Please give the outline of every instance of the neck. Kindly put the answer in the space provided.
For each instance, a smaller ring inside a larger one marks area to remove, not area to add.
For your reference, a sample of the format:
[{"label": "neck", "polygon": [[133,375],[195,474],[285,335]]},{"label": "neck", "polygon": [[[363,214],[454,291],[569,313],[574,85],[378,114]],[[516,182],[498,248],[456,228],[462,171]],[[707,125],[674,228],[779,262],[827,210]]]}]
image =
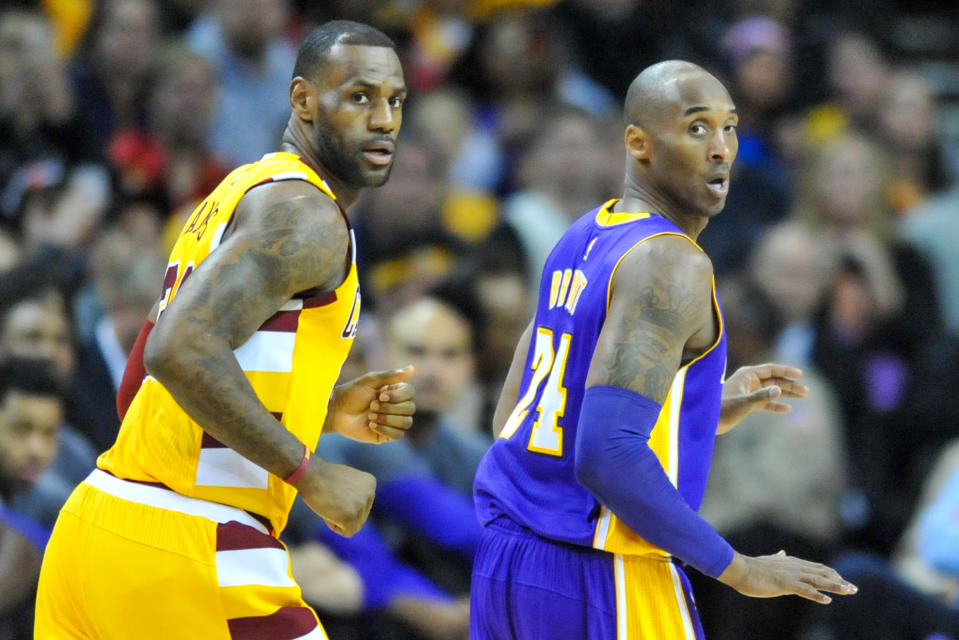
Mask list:
[{"label": "neck", "polygon": [[346,185],[323,165],[302,129],[291,115],[291,120],[283,133],[281,149],[286,152],[296,154],[319,175],[325,180],[332,190],[341,206],[346,209],[356,202],[360,194],[360,190]]},{"label": "neck", "polygon": [[647,211],[665,218],[674,224],[685,234],[695,241],[708,223],[708,218],[704,216],[695,216],[682,213],[681,208],[666,195],[660,193],[646,185],[627,179],[622,199],[613,207],[616,212],[642,212]]}]

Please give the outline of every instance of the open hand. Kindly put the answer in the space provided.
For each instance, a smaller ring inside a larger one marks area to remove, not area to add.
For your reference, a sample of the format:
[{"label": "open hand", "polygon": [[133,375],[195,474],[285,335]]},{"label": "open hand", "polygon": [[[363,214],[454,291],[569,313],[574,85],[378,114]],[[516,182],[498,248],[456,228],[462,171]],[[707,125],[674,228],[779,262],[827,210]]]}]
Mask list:
[{"label": "open hand", "polygon": [[732,429],[752,411],[761,410],[787,414],[792,409],[789,405],[779,401],[780,397],[802,398],[808,395],[809,388],[793,379],[800,377],[802,373],[800,369],[785,365],[769,363],[739,367],[725,382],[722,394],[722,405],[717,433],[722,434]]},{"label": "open hand", "polygon": [[413,375],[413,365],[400,369],[372,372],[336,387],[331,397],[324,432],[332,431],[362,442],[382,443],[395,440],[403,437],[412,424],[415,410],[414,389],[408,381]]},{"label": "open hand", "polygon": [[851,595],[857,593],[857,587],[844,579],[833,569],[822,564],[787,555],[784,550],[775,554],[757,557],[751,557],[736,553],[732,562],[718,579],[743,594],[752,597],[773,597],[787,595],[796,595],[821,604],[830,604],[831,598],[825,592],[843,595]]}]

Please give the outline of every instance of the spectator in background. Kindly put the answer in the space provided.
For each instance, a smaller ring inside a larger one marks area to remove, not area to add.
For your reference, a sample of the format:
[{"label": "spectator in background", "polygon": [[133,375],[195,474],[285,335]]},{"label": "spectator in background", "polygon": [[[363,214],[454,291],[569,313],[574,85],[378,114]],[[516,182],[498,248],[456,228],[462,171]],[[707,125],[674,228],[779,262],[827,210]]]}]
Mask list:
[{"label": "spectator in background", "polygon": [[121,191],[131,196],[152,198],[165,214],[178,212],[172,223],[178,231],[195,204],[215,187],[229,171],[208,148],[211,126],[217,102],[216,88],[218,81],[215,70],[205,57],[182,46],[175,46],[166,50],[158,65],[155,82],[149,93],[147,105],[147,127],[140,129],[124,129],[110,141],[108,155],[112,166],[118,175]]},{"label": "spectator in background", "polygon": [[894,413],[902,408],[918,353],[940,329],[940,313],[930,269],[915,249],[892,238],[892,218],[884,203],[882,190],[884,166],[875,144],[860,135],[846,134],[824,145],[811,157],[796,215],[805,220],[836,256],[837,268],[826,291],[824,306],[816,321],[813,360],[837,390],[847,431],[852,468],[851,479],[867,498],[860,511],[860,543],[883,553],[901,532],[918,490],[919,474],[905,442],[914,441],[908,425],[898,425]]},{"label": "spectator in background", "polygon": [[[288,89],[296,54],[295,47],[283,37],[288,15],[288,0],[211,0],[205,13],[194,21],[187,34],[188,44],[212,62],[217,74],[219,95],[209,146],[229,166],[252,162],[278,147],[281,134],[289,116]],[[259,126],[248,126],[253,121]]]},{"label": "spectator in background", "polygon": [[96,12],[75,55],[72,72],[73,88],[81,114],[90,124],[90,131],[98,152],[102,152],[115,132],[131,127],[141,127],[145,124],[146,100],[162,41],[162,25],[157,4],[150,0],[105,0],[97,5]]},{"label": "spectator in background", "polygon": [[475,333],[469,309],[451,300],[425,297],[404,305],[389,315],[384,327],[384,336],[391,361],[408,360],[415,368],[413,383],[417,390],[417,433],[410,432],[407,438],[375,447],[368,447],[343,438],[324,436],[317,449],[326,460],[338,460],[374,474],[378,479],[378,501],[372,515],[386,515],[418,535],[424,535],[469,560],[480,530],[472,514],[472,484],[476,466],[488,447],[488,440],[475,428],[453,427],[444,416],[475,386]]},{"label": "spectator in background", "polygon": [[830,248],[823,243],[815,230],[798,221],[791,220],[776,224],[765,231],[758,239],[749,258],[748,272],[749,286],[754,286],[770,305],[777,332],[772,337],[773,349],[783,361],[793,362],[797,367],[805,368],[812,365],[812,349],[816,339],[815,318],[823,302],[823,295],[832,275],[834,257]]},{"label": "spectator in background", "polygon": [[12,500],[29,490],[53,460],[58,448],[59,431],[64,412],[61,388],[50,362],[9,358],[0,361],[0,640],[18,640],[32,635],[32,608],[30,598],[35,591],[43,551],[49,532],[49,524],[42,524],[10,507]]},{"label": "spectator in background", "polygon": [[[6,8],[0,11],[0,216],[7,224],[19,224],[25,198],[30,191],[66,182],[71,172],[78,166],[88,172],[95,172],[90,163],[98,159],[96,141],[91,138],[89,128],[74,99],[66,67],[56,56],[52,29],[48,20],[40,13],[26,9]],[[105,183],[106,174],[100,171],[99,180]]]},{"label": "spectator in background", "polygon": [[836,34],[828,44],[826,70],[831,98],[824,103],[812,108],[804,118],[803,126],[805,143],[815,148],[849,131],[864,133],[875,131],[877,124],[877,114],[889,69],[888,65],[877,42],[865,32],[847,30]]},{"label": "spectator in background", "polygon": [[480,533],[474,514],[471,493],[476,466],[489,444],[475,424],[465,428],[451,424],[447,416],[475,385],[475,334],[467,301],[427,296],[397,308],[384,322],[384,340],[392,362],[401,360],[415,365],[413,383],[417,390],[416,432],[410,431],[405,439],[371,447],[333,435],[322,436],[316,451],[326,460],[355,466],[377,476],[377,499],[371,517],[382,534],[366,529],[349,541],[328,535],[320,525],[312,534],[357,569],[365,586],[364,606],[371,609],[385,608],[388,613],[413,625],[423,638],[465,638],[469,613],[465,601],[472,555]]},{"label": "spectator in background", "polygon": [[116,397],[127,361],[143,322],[161,292],[166,262],[157,241],[144,245],[134,243],[131,236],[115,228],[108,228],[98,239],[90,254],[90,275],[85,303],[96,307],[85,312],[93,324],[82,331],[78,352],[77,372],[74,378],[71,396],[76,411],[83,416],[87,432],[98,452],[106,450],[115,442],[120,424],[116,409]]},{"label": "spectator in background", "polygon": [[936,289],[941,301],[946,329],[952,335],[959,339],[959,253],[956,249],[959,245],[959,183],[947,192],[929,199],[915,208],[899,225],[899,238],[916,246],[934,270]]},{"label": "spectator in background", "polygon": [[[553,246],[575,219],[610,192],[604,175],[595,168],[608,151],[603,144],[600,123],[588,113],[578,108],[566,105],[550,112],[538,126],[518,156],[513,182],[517,190],[505,199],[504,216],[506,223],[514,229],[521,242],[527,260],[526,272],[539,275]],[[538,278],[531,278],[533,289],[538,287]],[[535,299],[537,291],[530,289],[530,299]]]},{"label": "spectator in background", "polygon": [[445,169],[445,157],[421,135],[414,131],[406,131],[388,182],[379,189],[369,192],[358,206],[354,222],[359,250],[357,262],[364,288],[364,304],[369,302],[381,313],[388,314],[393,310],[418,298],[448,275],[457,259],[465,251],[466,243],[452,232],[445,223],[443,214],[449,192]]},{"label": "spectator in background", "polygon": [[882,554],[852,553],[837,558],[835,567],[860,587],[861,600],[853,607],[837,601],[835,606],[818,612],[817,621],[808,632],[810,636],[823,640],[864,640],[878,638],[903,638],[933,640],[955,640],[959,637],[959,535],[959,439],[943,449],[929,472],[909,525],[892,557],[888,561]]},{"label": "spectator in background", "polygon": [[945,141],[940,134],[940,121],[937,111],[937,100],[931,84],[920,75],[904,70],[897,70],[886,79],[877,114],[878,137],[885,149],[890,166],[889,180],[885,187],[887,201],[893,212],[906,217],[930,195],[943,191],[952,181],[944,149]]},{"label": "spectator in background", "polygon": [[[48,285],[38,287],[16,301],[7,300],[0,311],[0,358],[19,358],[38,359],[48,362],[59,389],[68,392],[76,371],[76,354],[72,336],[72,330],[62,294],[55,288]],[[90,440],[82,429],[88,427],[77,409],[76,402],[67,398],[64,413],[65,422],[59,428],[59,446],[54,462],[38,479],[35,486],[18,498],[17,509],[51,528],[60,508],[76,484],[81,481],[94,466],[96,454]]]},{"label": "spectator in background", "polygon": [[515,189],[511,181],[518,152],[528,144],[541,119],[560,105],[577,106],[598,117],[615,112],[616,104],[607,91],[574,68],[555,18],[547,10],[529,10],[499,13],[483,26],[469,54],[463,57],[453,78],[471,88],[478,107],[475,128],[481,133],[496,139],[502,150],[501,161],[505,166],[504,182],[498,185],[496,192],[499,196]]},{"label": "spectator in background", "polygon": [[[843,526],[839,512],[845,486],[846,455],[842,419],[832,386],[812,368],[804,365],[802,379],[809,388],[809,395],[793,404],[791,413],[773,418],[759,412],[748,415],[736,429],[717,439],[705,497],[699,513],[737,549],[750,554],[769,548],[783,549],[803,557],[830,558],[839,548]],[[779,640],[798,639],[802,621],[816,606],[793,597],[766,601],[745,598],[717,582],[697,575],[691,576],[707,638],[775,638]],[[727,370],[734,370],[746,362],[783,361],[785,355],[775,349],[779,326],[774,308],[759,291],[740,279],[727,279],[718,294],[724,305],[729,349]]]},{"label": "spectator in background", "polygon": [[501,164],[501,150],[496,139],[479,130],[475,125],[477,115],[475,105],[463,90],[447,85],[418,98],[412,106],[410,114],[412,128],[423,132],[425,138],[438,147],[448,166],[448,179],[452,189],[491,195],[502,180],[504,169]]}]

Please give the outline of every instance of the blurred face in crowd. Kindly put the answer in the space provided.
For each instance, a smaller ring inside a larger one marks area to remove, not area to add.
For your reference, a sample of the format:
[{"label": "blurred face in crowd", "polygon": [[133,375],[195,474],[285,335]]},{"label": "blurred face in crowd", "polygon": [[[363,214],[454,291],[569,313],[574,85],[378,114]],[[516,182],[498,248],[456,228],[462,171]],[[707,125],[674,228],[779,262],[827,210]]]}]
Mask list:
[{"label": "blurred face in crowd", "polygon": [[743,60],[735,69],[736,83],[743,98],[748,102],[758,107],[771,108],[778,106],[784,100],[789,89],[790,81],[788,63],[785,56],[780,53],[762,50],[758,50],[747,56]]},{"label": "blurred face in crowd", "polygon": [[530,174],[531,185],[562,192],[567,202],[559,203],[578,216],[586,204],[603,198],[605,189],[602,173],[594,170],[605,155],[605,148],[601,147],[601,137],[594,122],[588,115],[571,112],[551,120],[543,133],[538,139],[524,163],[524,173]]},{"label": "blurred face in crowd", "polygon": [[151,109],[151,119],[154,127],[165,141],[204,145],[207,139],[217,101],[216,80],[213,68],[207,60],[201,56],[184,50],[166,60],[160,71],[159,79],[152,98]]},{"label": "blurred face in crowd", "polygon": [[850,137],[840,139],[827,146],[819,156],[816,183],[819,197],[818,202],[826,223],[845,228],[858,226],[866,223],[881,208],[880,173],[875,152],[864,139]]},{"label": "blurred face in crowd", "polygon": [[8,311],[0,331],[0,355],[51,360],[61,381],[66,383],[74,371],[75,357],[69,321],[58,300],[26,300],[15,305]]},{"label": "blurred face in crowd", "polygon": [[[404,229],[421,229],[436,223],[436,219],[444,194],[444,184],[441,164],[422,143],[407,140],[398,154],[398,158],[391,172],[391,179],[379,189],[367,195],[373,220],[379,231],[387,233],[402,233]],[[397,202],[404,203],[402,208],[395,207]]]},{"label": "blurred face in crowd", "polygon": [[411,363],[415,368],[413,381],[417,394],[416,400],[417,408],[427,411],[443,411],[450,408],[474,380],[475,365],[472,344],[472,329],[468,322],[445,304],[429,298],[422,298],[398,310],[389,320],[388,333],[394,362]]},{"label": "blurred face in crowd", "polygon": [[846,34],[838,37],[832,44],[829,54],[829,76],[830,82],[839,100],[854,117],[871,114],[877,105],[886,74],[886,66],[875,44],[861,35],[855,34]]},{"label": "blurred face in crowd", "polygon": [[126,78],[139,76],[153,65],[160,42],[160,32],[159,19],[155,5],[148,0],[108,0],[104,8],[105,15],[96,43],[96,56],[100,67],[108,76],[113,75]]},{"label": "blurred face in crowd", "polygon": [[826,250],[808,230],[798,224],[786,223],[772,228],[765,233],[757,246],[752,264],[752,277],[784,322],[805,321],[810,319],[821,299],[825,285],[828,280],[829,262]]},{"label": "blurred face in crowd", "polygon": [[219,21],[225,39],[232,52],[240,57],[250,59],[258,59],[264,54],[272,40],[281,34],[287,17],[287,4],[285,0],[219,0]]},{"label": "blurred face in crowd", "polygon": [[24,11],[8,11],[0,15],[0,111],[11,109],[24,105],[31,96],[29,88],[39,67],[53,58],[53,36],[49,24],[40,16]]},{"label": "blurred face in crowd", "polygon": [[58,397],[34,394],[11,388],[0,401],[0,483],[5,494],[27,489],[51,463],[57,451],[60,425],[63,418],[61,401]]},{"label": "blurred face in crowd", "polygon": [[934,97],[930,85],[921,77],[907,73],[899,73],[889,77],[880,105],[878,119],[882,136],[896,148],[910,151],[924,149],[930,145],[937,120]]},{"label": "blurred face in crowd", "polygon": [[401,127],[406,88],[399,58],[394,50],[388,47],[337,44],[332,47],[322,68],[314,71],[309,79],[294,78],[291,100],[295,103],[297,115],[312,127],[311,141],[319,162],[341,182],[353,189],[381,186],[388,180],[393,163],[396,139]]}]

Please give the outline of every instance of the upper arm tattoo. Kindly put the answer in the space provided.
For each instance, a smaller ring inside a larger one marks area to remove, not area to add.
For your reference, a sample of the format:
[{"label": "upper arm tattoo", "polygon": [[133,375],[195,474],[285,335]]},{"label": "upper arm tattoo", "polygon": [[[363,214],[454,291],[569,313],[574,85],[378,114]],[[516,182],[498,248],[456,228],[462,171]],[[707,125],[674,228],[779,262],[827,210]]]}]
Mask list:
[{"label": "upper arm tattoo", "polygon": [[636,285],[615,290],[613,300],[597,349],[589,384],[605,384],[629,388],[659,402],[664,401],[681,361],[685,343],[702,321],[704,309],[710,308],[704,296],[709,290],[688,263],[689,252],[658,252],[646,259],[642,277],[636,278]]},{"label": "upper arm tattoo", "polygon": [[316,287],[331,287],[337,285],[344,272],[348,239],[346,226],[335,209],[330,212],[329,203],[312,196],[297,196],[272,204],[232,235],[215,251],[206,258],[180,292],[170,310],[176,308],[180,321],[202,327],[226,337],[234,347],[239,346],[294,293]]}]

